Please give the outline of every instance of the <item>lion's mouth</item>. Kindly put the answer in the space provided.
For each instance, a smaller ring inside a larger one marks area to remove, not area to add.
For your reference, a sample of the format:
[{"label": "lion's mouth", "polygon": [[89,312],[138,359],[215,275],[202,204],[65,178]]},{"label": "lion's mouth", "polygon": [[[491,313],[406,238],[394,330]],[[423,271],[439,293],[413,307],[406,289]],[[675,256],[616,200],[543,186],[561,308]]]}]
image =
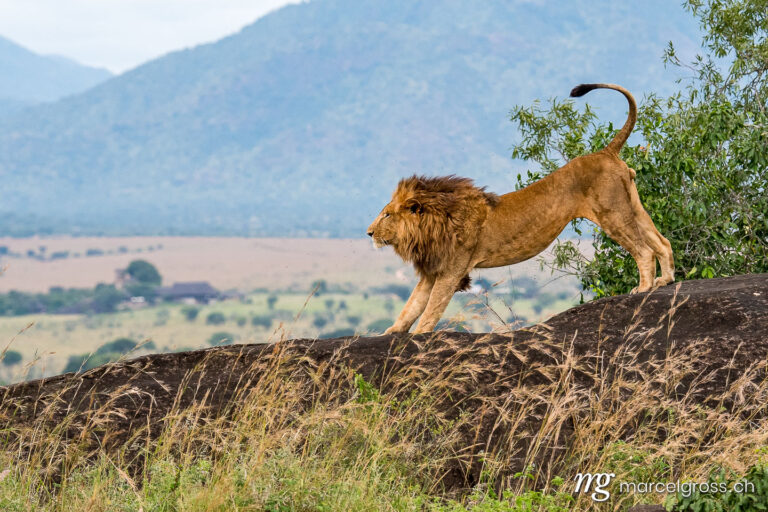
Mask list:
[{"label": "lion's mouth", "polygon": [[378,249],[386,246],[391,244],[391,241],[374,237],[372,240],[374,247]]}]

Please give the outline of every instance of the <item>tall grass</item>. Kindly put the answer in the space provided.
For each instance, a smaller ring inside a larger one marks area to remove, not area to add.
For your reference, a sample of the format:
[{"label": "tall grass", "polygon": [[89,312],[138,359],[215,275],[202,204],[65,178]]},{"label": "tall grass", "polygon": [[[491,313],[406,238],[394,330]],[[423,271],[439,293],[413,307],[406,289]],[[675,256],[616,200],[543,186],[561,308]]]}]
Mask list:
[{"label": "tall grass", "polygon": [[[588,495],[571,493],[576,472],[614,472],[618,482],[705,480],[715,466],[742,472],[757,461],[768,440],[766,361],[744,366],[732,360],[728,368],[707,366],[709,346],[704,340],[677,347],[669,341],[663,350],[647,350],[651,334],[670,333],[675,305],[652,329],[638,321],[627,328],[622,340],[604,340],[587,348],[577,339],[553,339],[545,325],[507,335],[489,335],[471,342],[462,334],[396,338],[389,346],[389,357],[371,360],[357,354],[354,340],[330,352],[327,345],[275,343],[249,362],[237,347],[210,350],[186,376],[170,408],[127,433],[125,419],[133,417],[128,404],[145,392],[128,381],[105,395],[94,394],[87,410],[67,409],[75,387],[130,370],[130,361],[72,378],[53,395],[26,401],[7,391],[0,412],[4,443],[0,464],[0,510],[208,511],[229,510],[505,510],[509,511],[622,510],[639,501],[661,502],[662,496],[613,493],[608,503],[596,504]],[[230,374],[224,374],[215,359],[225,352],[232,361]]]}]

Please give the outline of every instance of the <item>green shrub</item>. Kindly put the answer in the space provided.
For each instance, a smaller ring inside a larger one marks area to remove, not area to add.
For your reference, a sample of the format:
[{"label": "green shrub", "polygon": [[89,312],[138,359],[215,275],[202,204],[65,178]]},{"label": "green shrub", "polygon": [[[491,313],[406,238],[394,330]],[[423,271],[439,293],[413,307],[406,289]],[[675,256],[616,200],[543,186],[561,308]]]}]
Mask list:
[{"label": "green shrub", "polygon": [[268,329],[272,326],[273,321],[272,317],[265,315],[254,315],[251,320],[251,324],[256,327],[260,326],[266,328],[264,329]]},{"label": "green shrub", "polygon": [[392,326],[393,320],[386,318],[381,318],[370,323],[367,327],[367,331],[374,333],[383,333],[387,329]]},{"label": "green shrub", "polygon": [[[689,493],[681,492],[669,497],[666,504],[668,509],[675,512],[764,512],[768,506],[768,464],[758,464],[749,468],[745,476],[741,478],[729,477],[723,469],[711,474],[707,481],[707,488],[710,492],[703,492],[699,489]],[[711,492],[715,488],[718,492]]]},{"label": "green shrub", "polygon": [[12,366],[20,363],[23,358],[21,353],[17,351],[13,350],[7,350],[2,357],[2,361],[3,365],[8,366]]},{"label": "green shrub", "polygon": [[235,336],[231,333],[221,331],[215,333],[210,336],[208,340],[208,344],[212,346],[232,344],[235,338]]},{"label": "green shrub", "polygon": [[206,323],[210,325],[221,325],[226,322],[226,318],[224,314],[220,312],[211,312],[206,318]]},{"label": "green shrub", "polygon": [[199,308],[192,306],[185,306],[181,309],[181,313],[183,314],[187,321],[192,322],[196,319],[199,313]]},{"label": "green shrub", "polygon": [[122,337],[101,346],[94,352],[97,354],[116,353],[123,354],[127,353],[134,349],[139,344],[130,338]]},{"label": "green shrub", "polygon": [[354,329],[348,328],[340,328],[335,330],[325,333],[319,336],[319,339],[326,339],[337,338],[342,337],[353,336],[355,333]]},{"label": "green shrub", "polygon": [[[664,57],[671,64],[691,68],[694,78],[686,90],[665,99],[650,95],[639,107],[635,131],[643,140],[642,145],[625,146],[620,155],[637,173],[635,181],[642,202],[660,233],[669,239],[674,254],[677,280],[768,272],[768,156],[768,112],[765,107],[768,90],[768,75],[765,71],[766,0],[744,0],[731,2],[688,0],[686,6],[704,27],[704,48],[710,51],[689,65],[679,61],[671,44]],[[511,118],[520,127],[521,139],[513,147],[513,156],[537,163],[539,168],[518,181],[521,188],[558,168],[567,161],[603,148],[616,132],[611,125],[599,123],[588,105],[582,113],[569,101],[552,100],[545,108],[539,103],[513,108]],[[637,266],[631,255],[602,231],[593,230],[594,259],[587,260],[570,241],[555,246],[552,268],[579,276],[583,289],[598,297],[629,292],[638,282]]]}]

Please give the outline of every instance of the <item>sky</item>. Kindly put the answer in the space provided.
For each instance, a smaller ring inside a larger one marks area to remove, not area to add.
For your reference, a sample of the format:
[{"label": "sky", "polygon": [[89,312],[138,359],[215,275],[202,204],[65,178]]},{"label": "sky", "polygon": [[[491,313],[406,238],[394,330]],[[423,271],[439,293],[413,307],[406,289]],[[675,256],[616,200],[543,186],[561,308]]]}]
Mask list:
[{"label": "sky", "polygon": [[233,33],[271,11],[289,3],[298,3],[300,0],[0,0],[0,35],[36,53],[61,55],[91,66],[105,68],[115,73],[120,73],[168,52],[216,40]]}]

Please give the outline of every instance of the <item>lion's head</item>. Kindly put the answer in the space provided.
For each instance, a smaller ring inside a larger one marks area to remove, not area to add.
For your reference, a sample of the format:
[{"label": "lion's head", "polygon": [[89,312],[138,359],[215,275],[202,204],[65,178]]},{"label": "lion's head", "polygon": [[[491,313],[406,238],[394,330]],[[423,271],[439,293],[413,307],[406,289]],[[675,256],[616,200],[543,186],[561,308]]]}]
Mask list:
[{"label": "lion's head", "polygon": [[436,276],[453,257],[457,248],[473,240],[490,207],[498,203],[498,196],[485,192],[483,188],[476,187],[471,179],[453,176],[441,177],[414,176],[399,181],[391,199],[367,230],[377,247],[391,245],[397,254],[406,261],[413,263],[418,273],[423,276]]}]

